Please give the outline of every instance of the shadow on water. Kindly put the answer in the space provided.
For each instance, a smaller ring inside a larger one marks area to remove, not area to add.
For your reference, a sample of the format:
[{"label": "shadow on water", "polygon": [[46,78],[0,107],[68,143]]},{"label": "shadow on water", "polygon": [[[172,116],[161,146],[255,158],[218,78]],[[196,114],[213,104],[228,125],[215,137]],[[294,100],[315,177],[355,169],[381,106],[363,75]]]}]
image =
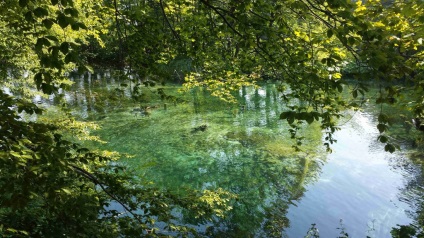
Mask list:
[{"label": "shadow on water", "polygon": [[[134,85],[119,85],[109,73],[103,76],[78,79],[76,94],[66,96],[68,102],[75,105],[74,114],[89,120],[96,120],[103,128],[95,133],[109,143],[95,146],[133,155],[121,161],[134,169],[141,178],[152,182],[155,186],[183,194],[188,189],[204,190],[222,188],[239,196],[232,204],[233,208],[225,218],[216,218],[213,222],[197,226],[200,231],[211,237],[303,237],[312,223],[316,223],[322,237],[336,237],[339,233],[337,227],[342,217],[347,230],[355,237],[364,237],[368,234],[375,237],[387,237],[393,225],[410,222],[405,213],[408,204],[397,200],[398,188],[404,186],[402,174],[390,170],[389,156],[377,142],[371,115],[358,114],[337,133],[338,142],[334,149],[335,153],[328,155],[323,151],[321,130],[318,124],[305,125],[302,132],[308,134],[302,152],[295,152],[287,131],[288,123],[278,120],[279,114],[286,109],[275,86],[268,84],[258,89],[242,88],[237,95],[239,104],[226,104],[212,97],[203,89],[197,89],[183,95],[177,94],[178,86],[162,86],[162,92],[172,96],[163,101],[157,91],[159,87],[144,88],[134,97]],[[194,222],[194,218],[182,212],[181,223]],[[366,233],[370,229],[373,233]]]}]

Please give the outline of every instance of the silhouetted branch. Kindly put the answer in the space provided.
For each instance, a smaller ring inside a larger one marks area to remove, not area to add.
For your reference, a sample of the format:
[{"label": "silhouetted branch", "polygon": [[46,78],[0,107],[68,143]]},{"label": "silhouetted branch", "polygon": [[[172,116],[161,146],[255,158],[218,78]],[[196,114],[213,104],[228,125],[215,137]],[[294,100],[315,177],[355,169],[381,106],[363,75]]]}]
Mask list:
[{"label": "silhouetted branch", "polygon": [[228,27],[230,27],[231,30],[241,37],[243,37],[243,35],[238,31],[230,24],[225,16],[220,12],[219,11],[217,8],[211,5],[206,1],[204,0],[200,0],[200,2],[201,2],[207,6],[208,7],[215,11],[224,21]]},{"label": "silhouetted branch", "polygon": [[107,190],[103,182],[102,182],[96,178],[93,174],[89,172],[84,169],[74,165],[70,165],[74,171],[75,171],[79,174],[88,179],[96,185],[99,185],[102,190],[111,198],[117,202],[129,213],[139,222],[142,224],[144,224],[142,220],[126,205],[117,197],[113,194],[108,191]]},{"label": "silhouetted branch", "polygon": [[174,29],[171,24],[165,12],[165,10],[163,4],[163,0],[160,0],[160,6],[164,17],[166,22],[170,29],[176,39],[180,40],[180,38],[178,34]]}]

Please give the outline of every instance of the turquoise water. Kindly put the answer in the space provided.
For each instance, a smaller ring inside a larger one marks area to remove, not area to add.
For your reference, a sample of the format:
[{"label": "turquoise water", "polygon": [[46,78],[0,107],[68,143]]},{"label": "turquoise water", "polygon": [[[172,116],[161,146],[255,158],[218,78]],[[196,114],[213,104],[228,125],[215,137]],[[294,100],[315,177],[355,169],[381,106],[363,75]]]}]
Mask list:
[{"label": "turquoise water", "polygon": [[[153,93],[149,93],[149,100],[141,103],[118,103],[106,100],[97,93],[95,88],[85,87],[90,94],[80,98],[69,96],[68,101],[78,101],[78,108],[84,109],[74,113],[88,119],[97,119],[102,129],[94,133],[109,142],[101,148],[117,151],[132,156],[122,160],[141,177],[157,186],[184,194],[185,189],[223,189],[239,195],[232,208],[227,217],[198,227],[200,231],[208,231],[208,237],[304,237],[312,223],[316,223],[322,237],[338,237],[342,225],[351,237],[389,237],[390,229],[398,224],[407,224],[411,221],[405,214],[408,204],[399,201],[398,192],[404,185],[404,179],[400,172],[392,169],[391,162],[402,154],[389,155],[376,140],[377,134],[373,115],[357,112],[348,122],[340,121],[342,130],[337,132],[338,143],[334,145],[332,154],[327,154],[322,145],[322,134],[318,124],[305,125],[302,131],[307,138],[300,152],[295,152],[291,146],[294,142],[289,137],[287,123],[278,119],[280,113],[286,109],[274,84],[268,84],[259,89],[245,88],[236,93],[240,103],[228,104],[217,100],[201,89],[192,91],[184,96],[177,94],[177,87],[164,87],[165,93],[182,98],[178,103],[162,101]],[[190,216],[182,216],[182,223],[190,220]],[[140,110],[140,106],[151,108],[146,111]],[[127,97],[130,92],[123,90]],[[155,92],[155,87],[149,91]]]}]

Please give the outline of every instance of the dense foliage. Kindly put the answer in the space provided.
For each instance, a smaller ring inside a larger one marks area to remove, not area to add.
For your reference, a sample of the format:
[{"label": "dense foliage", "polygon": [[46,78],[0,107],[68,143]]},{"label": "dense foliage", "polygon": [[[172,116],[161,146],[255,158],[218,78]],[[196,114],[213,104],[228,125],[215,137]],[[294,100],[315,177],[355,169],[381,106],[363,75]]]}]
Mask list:
[{"label": "dense foliage", "polygon": [[[417,98],[408,105],[416,117],[421,117],[422,107],[420,93],[422,89],[422,43],[423,5],[418,1],[398,1],[383,3],[379,1],[289,1],[180,1],[140,2],[122,1],[122,7],[117,10],[117,30],[127,66],[137,79],[162,81],[172,79],[184,81],[187,89],[203,86],[222,99],[232,101],[231,91],[246,85],[251,85],[265,78],[278,80],[284,84],[281,89],[292,110],[280,115],[294,127],[291,132],[300,145],[302,137],[296,134],[301,122],[319,121],[327,132],[325,144],[329,150],[333,133],[337,128],[334,118],[340,117],[340,111],[347,108],[358,109],[366,99],[359,100],[358,95],[364,95],[370,82],[381,84],[381,91],[374,101],[379,105],[395,103],[402,94],[409,91],[404,88],[413,88]],[[381,111],[378,128],[383,135],[378,139],[386,144],[386,151],[394,152],[395,147],[384,133],[388,129],[389,119],[385,112]],[[349,92],[354,100],[345,100],[339,96],[344,91]],[[354,81],[352,88],[347,87],[346,78]],[[299,99],[305,106],[296,106]]]},{"label": "dense foliage", "polygon": [[[366,98],[367,85],[371,82],[380,84],[378,95],[371,99],[380,109],[377,127],[381,134],[378,140],[385,144],[386,151],[395,152],[396,146],[387,134],[393,119],[382,106],[394,104],[408,93],[409,101],[404,105],[414,119],[414,127],[421,130],[421,120],[424,116],[423,43],[424,6],[420,0],[368,1],[297,0],[273,1],[269,0],[225,1],[207,0],[88,1],[72,0],[5,0],[0,2],[0,74],[3,87],[0,96],[0,205],[0,235],[45,237],[60,234],[64,236],[99,237],[133,236],[151,234],[165,235],[167,230],[186,232],[188,228],[172,225],[172,209],[176,206],[192,209],[194,213],[223,215],[228,200],[232,195],[222,191],[203,191],[181,198],[149,187],[136,179],[121,166],[113,162],[114,157],[105,152],[94,152],[80,147],[73,139],[69,124],[53,122],[37,122],[36,117],[43,110],[30,102],[32,95],[39,94],[61,96],[71,83],[66,76],[73,70],[91,71],[90,63],[96,66],[125,67],[127,81],[133,80],[136,86],[132,88],[135,98],[141,94],[142,86],[169,81],[184,82],[186,90],[202,86],[224,100],[235,101],[232,91],[265,79],[276,80],[290,110],[281,113],[280,117],[292,126],[289,132],[295,140],[295,149],[300,150],[305,136],[298,133],[303,123],[319,122],[325,134],[325,145],[328,150],[334,141],[333,134],[338,128],[335,120],[347,109],[358,110]],[[169,227],[159,229],[155,224],[156,219],[170,223]],[[122,208],[116,209],[107,206],[118,202]],[[351,99],[341,96],[346,92],[351,95]]]}]

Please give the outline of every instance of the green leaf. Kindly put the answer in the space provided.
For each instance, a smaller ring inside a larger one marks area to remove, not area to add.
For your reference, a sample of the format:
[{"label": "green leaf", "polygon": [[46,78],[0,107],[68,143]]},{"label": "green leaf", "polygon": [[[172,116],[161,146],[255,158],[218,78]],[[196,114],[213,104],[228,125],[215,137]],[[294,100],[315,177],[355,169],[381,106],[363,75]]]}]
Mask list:
[{"label": "green leaf", "polygon": [[334,33],[332,29],[328,29],[330,30],[327,30],[327,37],[330,38],[332,37]]},{"label": "green leaf", "polygon": [[295,119],[295,113],[291,113],[293,114],[290,114],[288,118],[287,119],[287,120],[289,124],[293,124]]},{"label": "green leaf", "polygon": [[51,19],[44,19],[42,22],[42,23],[47,29],[51,29],[51,28],[54,23]]},{"label": "green leaf", "polygon": [[72,30],[77,31],[79,30],[79,25],[76,23],[75,23],[71,25]]},{"label": "green leaf", "polygon": [[352,92],[352,96],[355,98],[357,98],[358,95],[358,91],[357,90],[353,90]]},{"label": "green leaf", "polygon": [[72,52],[68,53],[65,57],[65,63],[67,64],[71,62],[75,62],[76,63],[78,59],[78,57],[75,52]]},{"label": "green leaf", "polygon": [[78,23],[80,28],[86,30],[88,29],[84,23],[80,22]]},{"label": "green leaf", "polygon": [[387,151],[391,153],[395,152],[396,149],[394,145],[390,144],[386,144],[385,149],[386,153]]},{"label": "green leaf", "polygon": [[310,114],[304,119],[306,120],[308,124],[310,124],[314,121],[314,117]]},{"label": "green leaf", "polygon": [[67,54],[69,51],[69,46],[70,46],[68,42],[63,42],[60,46],[60,50],[63,54]]},{"label": "green leaf", "polygon": [[46,83],[42,83],[41,88],[43,92],[49,95],[53,94],[56,90],[56,88],[52,85]]},{"label": "green leaf", "polygon": [[33,157],[29,154],[23,154],[21,157],[27,160],[33,159]]},{"label": "green leaf", "polygon": [[336,86],[339,93],[342,93],[343,89],[343,87],[339,82]]},{"label": "green leaf", "polygon": [[69,19],[64,14],[60,13],[57,18],[58,23],[61,28],[66,28],[70,23]]},{"label": "green leaf", "polygon": [[77,16],[78,18],[79,13],[77,9],[73,8],[66,8],[64,11],[64,13],[71,16],[76,18]]},{"label": "green leaf", "polygon": [[67,7],[68,3],[68,1],[66,0],[62,0],[60,1],[62,5],[62,6]]},{"label": "green leaf", "polygon": [[12,151],[10,153],[13,157],[17,158],[21,158],[22,157],[20,153]]},{"label": "green leaf", "polygon": [[308,113],[304,112],[299,112],[301,113],[296,113],[295,118],[299,120],[304,120],[308,117]]},{"label": "green leaf", "polygon": [[40,7],[36,7],[38,8],[34,9],[34,11],[33,11],[35,16],[40,18],[43,17],[48,16],[48,10],[44,8]]},{"label": "green leaf", "polygon": [[40,50],[44,47],[42,46],[47,46],[47,47],[51,45],[49,40],[43,37],[42,38],[38,38],[36,43],[35,45],[35,49],[38,51],[42,51]]},{"label": "green leaf", "polygon": [[378,120],[380,123],[387,123],[388,121],[388,116],[385,114],[381,113],[380,115],[379,113]]},{"label": "green leaf", "polygon": [[59,1],[60,0],[51,0],[51,4],[53,5],[57,5]]},{"label": "green leaf", "polygon": [[292,112],[293,111],[287,111],[280,114],[280,119],[285,120],[283,119],[287,119]]},{"label": "green leaf", "polygon": [[38,87],[40,86],[43,80],[42,77],[42,73],[37,73],[36,75],[35,73],[34,80],[35,82]]},{"label": "green leaf", "polygon": [[26,21],[30,22],[34,21],[34,19],[31,11],[29,11],[25,13],[24,16],[24,17]]},{"label": "green leaf", "polygon": [[80,148],[76,151],[79,153],[86,153],[90,151],[89,149],[85,148]]},{"label": "green leaf", "polygon": [[85,71],[87,71],[91,73],[94,73],[94,69],[90,66],[88,65],[84,65]]},{"label": "green leaf", "polygon": [[43,75],[44,78],[44,82],[49,83],[51,83],[52,79],[52,77],[50,73],[48,72],[44,72]]},{"label": "green leaf", "polygon": [[377,129],[378,129],[380,133],[382,133],[387,130],[387,126],[385,124],[381,124],[381,123],[377,125]]},{"label": "green leaf", "polygon": [[18,233],[18,230],[11,228],[7,228],[6,230],[12,233]]},{"label": "green leaf", "polygon": [[52,41],[57,42],[59,41],[57,37],[51,35],[48,35],[44,37]]},{"label": "green leaf", "polygon": [[348,40],[349,45],[354,45],[355,43],[355,39],[353,37],[349,37]]},{"label": "green leaf", "polygon": [[38,38],[40,39],[37,39],[37,41],[35,45],[35,50],[37,51],[41,51],[43,47],[43,45],[42,41],[39,40],[42,38]]},{"label": "green leaf", "polygon": [[381,135],[381,136],[378,137],[378,140],[383,143],[387,143],[388,139],[386,136]]},{"label": "green leaf", "polygon": [[72,27],[73,30],[78,31],[80,29],[85,29],[86,31],[87,27],[85,26],[86,25],[80,22],[75,22],[77,23],[72,23],[71,27]]},{"label": "green leaf", "polygon": [[29,0],[19,0],[19,6],[23,8],[27,6],[29,2]]}]

